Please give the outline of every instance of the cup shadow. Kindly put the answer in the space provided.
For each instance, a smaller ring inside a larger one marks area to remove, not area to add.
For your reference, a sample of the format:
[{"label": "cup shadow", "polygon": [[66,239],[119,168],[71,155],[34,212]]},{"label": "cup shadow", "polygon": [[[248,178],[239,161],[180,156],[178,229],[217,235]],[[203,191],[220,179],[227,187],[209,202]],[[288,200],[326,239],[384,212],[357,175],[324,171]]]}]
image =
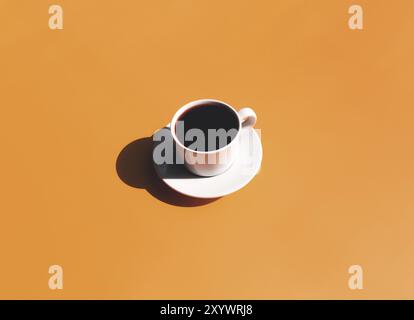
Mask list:
[{"label": "cup shadow", "polygon": [[[175,191],[169,187],[160,179],[155,171],[152,158],[153,142],[152,137],[144,137],[136,140],[125,146],[119,154],[116,161],[116,171],[119,177],[126,185],[140,189],[144,189],[154,197],[163,202],[171,205],[183,207],[193,207],[206,205],[218,199],[219,198],[207,199],[200,199],[186,196]],[[190,178],[186,175],[181,178]]]}]

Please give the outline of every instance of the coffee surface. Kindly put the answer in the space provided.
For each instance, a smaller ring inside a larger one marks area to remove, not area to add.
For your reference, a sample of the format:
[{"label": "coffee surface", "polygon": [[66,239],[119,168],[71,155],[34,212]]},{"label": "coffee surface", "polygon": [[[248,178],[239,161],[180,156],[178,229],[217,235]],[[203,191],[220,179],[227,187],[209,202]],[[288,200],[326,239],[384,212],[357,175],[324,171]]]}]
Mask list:
[{"label": "coffee surface", "polygon": [[[222,148],[233,140],[239,127],[239,120],[237,114],[231,109],[226,106],[219,103],[209,103],[193,107],[185,112],[184,112],[178,120],[182,123],[175,126],[184,125],[184,142],[182,137],[178,137],[181,143],[183,143],[186,147],[200,151],[213,151]],[[197,141],[196,140],[200,137],[191,137],[191,129],[197,129],[202,131],[204,139],[204,146]],[[192,146],[196,141],[197,147]],[[179,132],[178,127],[175,131]]]}]

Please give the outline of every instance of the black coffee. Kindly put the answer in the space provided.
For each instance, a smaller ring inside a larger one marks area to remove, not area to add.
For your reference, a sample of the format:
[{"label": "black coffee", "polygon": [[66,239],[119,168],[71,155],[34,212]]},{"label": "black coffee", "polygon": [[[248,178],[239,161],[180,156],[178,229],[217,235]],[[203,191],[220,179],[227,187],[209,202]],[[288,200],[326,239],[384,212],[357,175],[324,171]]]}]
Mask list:
[{"label": "black coffee", "polygon": [[[176,131],[179,141],[187,147],[194,150],[201,151],[213,151],[222,148],[231,142],[236,135],[239,128],[239,120],[237,115],[233,110],[222,104],[212,102],[193,107],[182,114],[178,120],[176,127]],[[196,131],[188,132],[192,129],[198,129],[203,133],[204,143],[199,141],[199,136],[191,136]],[[184,124],[184,137],[179,135],[179,126]],[[211,129],[209,135],[209,129]]]}]

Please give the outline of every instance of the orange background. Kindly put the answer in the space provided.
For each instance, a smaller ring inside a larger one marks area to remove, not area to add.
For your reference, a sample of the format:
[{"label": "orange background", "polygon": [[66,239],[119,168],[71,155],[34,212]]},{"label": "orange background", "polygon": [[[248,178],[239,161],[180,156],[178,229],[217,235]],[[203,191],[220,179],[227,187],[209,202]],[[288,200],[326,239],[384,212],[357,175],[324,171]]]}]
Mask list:
[{"label": "orange background", "polygon": [[[414,1],[356,1],[364,7],[364,31],[353,31],[348,28],[348,8],[354,1],[278,1],[216,0],[86,1],[0,0],[0,125],[1,149],[0,298],[236,298],[414,298],[414,156],[413,145]],[[249,106],[257,111],[264,150],[262,172],[243,190],[213,202],[202,203],[178,197],[161,186],[150,169],[148,138],[156,129],[168,123],[175,111],[186,102],[200,98],[217,98],[238,107]],[[364,268],[364,291],[348,289],[348,266],[359,263]],[[64,31],[48,29],[48,7],[56,2],[64,9]],[[48,289],[48,267],[56,263],[64,268],[64,289],[53,291]]]}]

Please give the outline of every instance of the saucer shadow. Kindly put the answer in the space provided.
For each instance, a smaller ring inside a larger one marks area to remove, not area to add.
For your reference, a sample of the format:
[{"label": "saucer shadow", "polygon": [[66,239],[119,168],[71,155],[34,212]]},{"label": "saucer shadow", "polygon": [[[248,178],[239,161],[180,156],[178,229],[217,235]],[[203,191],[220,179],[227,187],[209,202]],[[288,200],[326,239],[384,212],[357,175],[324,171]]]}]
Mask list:
[{"label": "saucer shadow", "polygon": [[[193,207],[205,205],[210,203],[220,198],[202,199],[186,196],[175,191],[169,187],[160,179],[155,171],[152,158],[153,142],[152,137],[146,137],[135,140],[124,147],[118,156],[116,162],[116,170],[119,177],[123,182],[129,186],[140,189],[144,189],[154,197],[163,202],[171,205],[185,207]],[[180,178],[187,179],[192,177],[191,173],[186,173],[181,176],[174,176],[174,178]]]}]

